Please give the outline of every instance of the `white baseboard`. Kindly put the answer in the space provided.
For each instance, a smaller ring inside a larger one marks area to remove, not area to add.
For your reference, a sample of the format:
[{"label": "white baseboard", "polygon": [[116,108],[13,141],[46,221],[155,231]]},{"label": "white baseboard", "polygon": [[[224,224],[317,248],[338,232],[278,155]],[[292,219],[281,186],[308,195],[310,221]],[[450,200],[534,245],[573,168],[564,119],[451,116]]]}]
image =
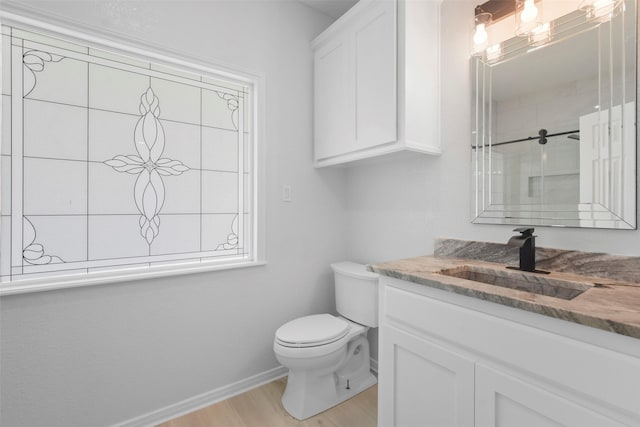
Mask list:
[{"label": "white baseboard", "polygon": [[116,424],[111,427],[151,427],[213,404],[227,399],[247,391],[280,378],[286,375],[288,371],[286,367],[280,366],[239,381],[184,400],[179,402],[129,420]]}]

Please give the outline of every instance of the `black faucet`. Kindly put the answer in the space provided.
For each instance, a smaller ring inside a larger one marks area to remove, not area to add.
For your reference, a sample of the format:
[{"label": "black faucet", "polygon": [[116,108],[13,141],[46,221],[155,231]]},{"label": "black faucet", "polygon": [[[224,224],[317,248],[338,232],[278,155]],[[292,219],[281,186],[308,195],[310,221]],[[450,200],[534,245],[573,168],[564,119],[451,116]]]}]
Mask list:
[{"label": "black faucet", "polygon": [[522,227],[512,230],[521,233],[520,235],[512,236],[509,240],[507,244],[511,246],[515,246],[519,247],[519,252],[520,256],[519,263],[519,269],[523,271],[527,271],[531,272],[535,271],[535,236],[533,234],[535,228],[525,227]]}]

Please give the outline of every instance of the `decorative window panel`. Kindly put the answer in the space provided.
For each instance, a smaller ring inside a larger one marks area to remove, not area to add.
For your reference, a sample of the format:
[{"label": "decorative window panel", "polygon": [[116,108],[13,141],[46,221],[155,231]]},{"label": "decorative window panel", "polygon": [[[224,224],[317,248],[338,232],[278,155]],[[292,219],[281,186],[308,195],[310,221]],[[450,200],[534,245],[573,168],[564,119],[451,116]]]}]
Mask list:
[{"label": "decorative window panel", "polygon": [[254,259],[253,175],[253,85],[241,79],[193,70],[108,48],[49,33],[44,34],[4,25],[2,29],[2,104],[0,276],[3,283],[70,274],[93,275],[179,264],[233,264]]}]

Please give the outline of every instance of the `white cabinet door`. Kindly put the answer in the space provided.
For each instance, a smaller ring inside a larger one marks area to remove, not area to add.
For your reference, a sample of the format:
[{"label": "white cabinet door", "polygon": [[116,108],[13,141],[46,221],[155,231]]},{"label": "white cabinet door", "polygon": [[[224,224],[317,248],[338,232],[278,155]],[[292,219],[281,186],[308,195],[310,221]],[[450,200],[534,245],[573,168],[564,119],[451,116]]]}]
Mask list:
[{"label": "white cabinet door", "polygon": [[349,113],[349,88],[348,38],[346,34],[338,34],[314,53],[314,101],[314,111],[315,159],[321,159],[341,154],[353,150],[353,131],[349,132],[349,124],[353,122],[353,114]]},{"label": "white cabinet door", "polygon": [[439,112],[440,0],[411,1],[403,0],[361,0],[312,42],[315,60],[315,127],[314,138],[316,167],[331,166],[408,150],[414,152],[429,154],[440,154]]},{"label": "white cabinet door", "polygon": [[396,4],[392,1],[371,2],[369,7],[355,20],[351,34],[352,65],[355,75],[354,93],[355,107],[355,129],[356,149],[362,149],[396,141],[397,133],[396,36]]},{"label": "white cabinet door", "polygon": [[390,326],[382,324],[380,328],[380,339],[379,404],[379,425],[386,427],[474,427],[474,362],[464,357],[410,334]]},{"label": "white cabinet door", "polygon": [[544,389],[532,385],[521,380],[478,363],[476,367],[476,427],[511,427],[516,426],[539,427],[623,427],[624,425]]}]

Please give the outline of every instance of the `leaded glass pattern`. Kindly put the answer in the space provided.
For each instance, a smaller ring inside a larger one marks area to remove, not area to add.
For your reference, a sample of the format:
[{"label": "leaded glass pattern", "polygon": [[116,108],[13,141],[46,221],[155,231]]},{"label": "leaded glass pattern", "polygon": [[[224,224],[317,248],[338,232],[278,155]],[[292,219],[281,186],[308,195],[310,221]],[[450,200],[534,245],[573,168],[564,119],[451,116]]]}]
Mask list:
[{"label": "leaded glass pattern", "polygon": [[1,201],[0,274],[2,283],[51,276],[125,270],[186,263],[234,262],[252,257],[253,227],[252,86],[230,77],[198,72],[110,49],[53,34],[2,25],[2,138],[0,186]]}]

